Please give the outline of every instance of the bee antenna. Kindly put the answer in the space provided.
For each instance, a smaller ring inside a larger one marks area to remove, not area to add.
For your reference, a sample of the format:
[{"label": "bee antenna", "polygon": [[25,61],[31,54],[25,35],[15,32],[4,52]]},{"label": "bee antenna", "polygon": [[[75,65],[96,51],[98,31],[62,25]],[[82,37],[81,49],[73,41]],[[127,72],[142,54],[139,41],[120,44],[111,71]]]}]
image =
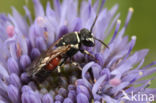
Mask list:
[{"label": "bee antenna", "polygon": [[94,26],[98,17],[98,14],[97,14],[94,21],[93,22],[93,23],[90,29],[90,32],[92,32]]},{"label": "bee antenna", "polygon": [[105,2],[105,0],[102,0],[102,2],[99,8],[98,9],[96,16],[90,29],[90,33],[91,32],[93,31],[93,27],[94,27],[98,17],[99,13],[100,13]]},{"label": "bee antenna", "polygon": [[93,37],[93,38],[101,43],[107,48],[109,49],[109,46],[99,39],[98,39],[95,37]]}]

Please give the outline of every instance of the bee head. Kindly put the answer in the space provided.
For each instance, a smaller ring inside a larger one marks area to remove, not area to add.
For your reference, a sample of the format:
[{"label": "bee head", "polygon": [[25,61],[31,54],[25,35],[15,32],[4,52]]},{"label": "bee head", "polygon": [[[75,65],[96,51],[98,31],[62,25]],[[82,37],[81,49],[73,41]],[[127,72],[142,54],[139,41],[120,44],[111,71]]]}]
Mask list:
[{"label": "bee head", "polygon": [[92,34],[88,29],[84,28],[80,30],[80,39],[83,45],[90,47],[94,46],[95,45],[93,35]]}]

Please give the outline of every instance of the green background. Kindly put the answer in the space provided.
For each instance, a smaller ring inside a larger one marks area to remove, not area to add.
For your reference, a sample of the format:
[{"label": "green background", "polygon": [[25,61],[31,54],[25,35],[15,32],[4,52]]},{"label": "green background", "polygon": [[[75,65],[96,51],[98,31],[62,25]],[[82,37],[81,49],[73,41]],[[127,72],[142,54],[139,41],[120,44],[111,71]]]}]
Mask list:
[{"label": "green background", "polygon": [[[123,26],[128,10],[129,7],[133,7],[134,8],[134,12],[131,20],[126,31],[126,35],[131,35],[129,36],[136,35],[137,37],[137,41],[134,50],[137,50],[145,48],[149,48],[150,50],[148,56],[147,56],[145,61],[145,65],[152,62],[152,61],[156,60],[156,53],[155,55],[156,49],[156,45],[155,47],[156,41],[156,4],[156,0],[107,0],[105,7],[111,8],[114,4],[118,3],[119,5],[118,13],[119,11],[121,14],[120,19],[122,20],[122,24]],[[24,14],[23,5],[27,4],[32,11],[33,11],[32,1],[30,0],[0,0],[0,12],[10,13],[11,12],[11,8],[12,6],[16,7],[19,12],[23,14]],[[156,87],[156,80],[153,80],[152,83],[151,87]],[[48,0],[41,0],[41,2],[45,5]],[[152,75],[152,76],[156,75],[156,73]]]}]

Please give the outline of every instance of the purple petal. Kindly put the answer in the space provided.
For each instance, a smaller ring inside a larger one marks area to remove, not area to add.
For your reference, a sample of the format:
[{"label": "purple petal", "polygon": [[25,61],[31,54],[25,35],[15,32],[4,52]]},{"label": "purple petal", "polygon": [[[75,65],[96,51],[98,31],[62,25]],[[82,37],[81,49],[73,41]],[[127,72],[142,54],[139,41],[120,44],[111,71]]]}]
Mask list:
[{"label": "purple petal", "polygon": [[16,23],[18,24],[16,25],[22,33],[22,35],[25,35],[29,32],[26,31],[28,31],[28,27],[27,23],[23,18],[18,12],[15,8],[12,8],[13,16],[15,20],[16,21],[18,21]]},{"label": "purple petal", "polygon": [[38,89],[36,85],[32,80],[31,83],[30,81],[28,85],[30,85],[28,86],[32,88],[33,91],[34,89],[34,91]]},{"label": "purple petal", "polygon": [[29,91],[22,93],[21,99],[22,97],[22,103],[41,103],[41,98],[32,91],[30,89]]},{"label": "purple petal", "polygon": [[97,10],[99,6],[99,0],[96,0],[96,1],[93,6],[94,11],[97,12]]},{"label": "purple petal", "polygon": [[102,0],[99,10],[100,13],[101,11],[102,10],[106,0]]},{"label": "purple petal", "polygon": [[60,27],[60,30],[58,38],[62,37],[64,34],[68,33],[68,29],[66,25],[62,25],[64,26]]},{"label": "purple petal", "polygon": [[[82,1],[81,7],[80,10],[80,12],[81,10],[80,15],[82,22],[83,23],[87,23],[85,22],[91,17],[88,15],[92,15],[90,14],[91,12],[90,13],[91,10],[89,9],[89,5],[86,1]],[[82,24],[84,25],[86,24]]]},{"label": "purple petal", "polygon": [[115,95],[120,91],[122,90],[129,85],[129,82],[124,82],[122,83],[116,87],[113,88],[112,93]]},{"label": "purple petal", "polygon": [[28,52],[29,55],[32,49],[32,46],[30,41],[27,37],[26,41]]},{"label": "purple petal", "polygon": [[120,102],[111,97],[106,95],[105,95],[102,97],[104,98],[102,99],[108,103],[118,103]]},{"label": "purple petal", "polygon": [[74,96],[72,92],[69,92],[68,94],[68,98],[69,98],[73,101],[75,101],[75,93]]},{"label": "purple petal", "polygon": [[31,61],[29,56],[27,55],[22,55],[20,58],[20,64],[24,71],[25,71],[26,67],[28,67],[29,64],[31,64]]},{"label": "purple petal", "polygon": [[75,90],[76,89],[75,85],[70,84],[68,87],[69,92],[71,90]]},{"label": "purple petal", "polygon": [[21,81],[25,83],[28,83],[30,80],[30,78],[27,73],[22,73],[21,76]]},{"label": "purple petal", "polygon": [[35,32],[35,25],[31,25],[29,29],[29,37],[32,47],[35,47],[35,37],[36,39]]},{"label": "purple petal", "polygon": [[7,90],[8,94],[8,96],[13,103],[20,103],[20,94],[18,90],[15,86],[11,85],[9,85]]},{"label": "purple petal", "polygon": [[3,21],[8,21],[8,16],[7,18],[6,14],[2,13],[0,15],[0,19]]},{"label": "purple petal", "polygon": [[102,67],[104,65],[103,56],[101,53],[96,53],[95,56],[98,61],[98,65],[99,63]]},{"label": "purple petal", "polygon": [[[41,88],[39,93],[42,94],[47,94],[48,92],[48,90],[47,89],[43,87],[42,90]],[[32,90],[37,90],[39,88],[35,88],[35,89]],[[36,87],[36,85],[34,86]],[[34,88],[34,87],[33,86],[33,88]]]},{"label": "purple petal", "polygon": [[136,78],[139,79],[152,74],[156,72],[156,68],[154,67],[151,68],[146,70],[140,71],[141,75]]},{"label": "purple petal", "polygon": [[58,94],[64,96],[62,97],[66,97],[67,96],[67,92],[66,89],[62,88],[60,88],[58,92]]},{"label": "purple petal", "polygon": [[106,75],[106,80],[109,80],[111,75],[110,74],[110,69],[108,68],[104,68],[100,73],[101,76]]},{"label": "purple petal", "polygon": [[18,59],[17,51],[16,46],[16,45],[17,44],[14,43],[10,44],[9,48],[10,46],[10,53],[11,57],[15,58],[13,59]]},{"label": "purple petal", "polygon": [[9,84],[11,84],[15,86],[16,88],[20,89],[21,87],[21,82],[19,77],[14,73],[13,72],[10,76],[8,82],[9,80]]},{"label": "purple petal", "polygon": [[[20,35],[18,35],[17,40],[18,41],[17,44],[19,41],[20,49],[22,50],[22,54],[28,54],[28,47],[27,42],[24,36]],[[21,43],[21,41],[22,41],[22,42]],[[17,50],[18,50],[18,49],[17,48]]]},{"label": "purple petal", "polygon": [[76,96],[76,91],[74,90],[70,90],[69,93],[72,93],[73,96]]},{"label": "purple petal", "polygon": [[77,96],[77,103],[89,103],[89,101],[86,95],[82,93],[79,93]]},{"label": "purple petal", "polygon": [[92,70],[95,81],[96,80],[100,77],[101,66],[99,64],[95,63],[92,67]]},{"label": "purple petal", "polygon": [[50,94],[45,94],[42,98],[42,102],[45,103],[54,103],[53,99]]},{"label": "purple petal", "polygon": [[85,94],[88,98],[88,100],[91,96],[88,90],[85,86],[81,85],[78,85],[77,88],[77,90],[76,90],[78,94],[81,93]]},{"label": "purple petal", "polygon": [[55,12],[51,9],[50,2],[48,2],[46,8],[46,15],[49,16],[54,16],[55,14],[54,15]]},{"label": "purple petal", "polygon": [[31,14],[28,8],[26,7],[28,6],[24,6],[25,13],[29,20],[30,24],[32,24],[32,19]]},{"label": "purple petal", "polygon": [[69,98],[65,98],[63,102],[64,103],[75,103]]},{"label": "purple petal", "polygon": [[126,28],[132,16],[134,10],[132,9],[134,8],[129,8],[129,11],[125,22],[125,26]]},{"label": "purple petal", "polygon": [[37,17],[40,16],[44,16],[44,11],[42,6],[40,2],[40,0],[33,0],[35,12],[35,16]]},{"label": "purple petal", "polygon": [[53,103],[63,103],[60,101],[56,101]]},{"label": "purple petal", "polygon": [[99,101],[94,101],[94,103],[102,103]]},{"label": "purple petal", "polygon": [[120,39],[123,35],[125,32],[126,28],[124,27],[119,31],[117,39]]},{"label": "purple petal", "polygon": [[53,3],[54,9],[57,16],[58,17],[60,17],[61,11],[60,3],[59,0],[54,0]]},{"label": "purple petal", "polygon": [[26,85],[22,87],[22,91],[23,93],[26,92],[31,91],[33,89]]},{"label": "purple petal", "polygon": [[94,99],[99,100],[101,98],[97,93],[97,92],[99,89],[101,85],[104,81],[106,79],[106,75],[104,75],[100,77],[93,86],[92,91],[92,93],[94,97]]},{"label": "purple petal", "polygon": [[41,37],[37,37],[36,40],[36,47],[41,51],[45,51],[47,48],[46,44],[43,38]]},{"label": "purple petal", "polygon": [[14,58],[9,58],[7,62],[8,66],[8,71],[11,75],[11,73],[15,73],[15,74],[19,75],[20,72],[18,64]]},{"label": "purple petal", "polygon": [[[62,4],[62,9],[63,7],[61,14],[61,21],[60,21],[61,23],[62,21],[61,26],[63,22],[64,23],[64,22],[68,24],[70,27],[74,22],[75,18],[76,18],[78,14],[77,10],[78,12],[78,6],[77,8],[78,4],[78,1],[68,0],[64,0]],[[71,30],[70,28],[69,30]],[[71,6],[68,6],[69,5]]]},{"label": "purple petal", "polygon": [[115,39],[120,27],[121,21],[119,20],[117,20],[116,27],[112,38],[109,44],[111,44],[114,40]]},{"label": "purple petal", "polygon": [[3,79],[7,79],[9,77],[8,70],[7,72],[6,68],[4,68],[0,63],[0,78]]},{"label": "purple petal", "polygon": [[154,61],[148,65],[147,65],[141,69],[143,69],[143,70],[148,68],[154,65],[156,65],[156,61]]},{"label": "purple petal", "polygon": [[1,99],[3,98],[0,98],[0,103],[10,103],[7,101]]},{"label": "purple petal", "polygon": [[126,60],[127,61],[122,62],[122,64],[113,71],[111,73],[112,75],[116,75],[117,74],[119,78],[122,74],[123,73],[124,73],[133,67],[131,66],[136,64],[143,59],[143,57],[147,54],[148,50],[141,50],[135,53]]},{"label": "purple petal", "polygon": [[72,23],[71,25],[72,26],[68,28],[72,28],[70,30],[74,32],[75,31],[80,31],[80,30],[82,27],[82,23],[80,18],[75,18]]},{"label": "purple petal", "polygon": [[88,80],[87,80],[85,76],[87,72],[91,67],[94,63],[95,62],[91,62],[87,64],[83,67],[82,76],[84,82],[88,88],[91,88],[92,86]]},{"label": "purple petal", "polygon": [[63,102],[63,98],[64,99],[61,95],[56,95],[55,97],[55,101],[59,101]]},{"label": "purple petal", "polygon": [[131,40],[129,49],[127,54],[124,58],[124,60],[128,58],[127,57],[131,54],[130,53],[132,50],[135,44],[136,40],[136,36],[132,36],[132,40]]},{"label": "purple petal", "polygon": [[38,57],[39,57],[41,53],[40,52],[37,48],[33,48],[31,52],[31,57],[33,60]]},{"label": "purple petal", "polygon": [[0,88],[0,96],[4,97],[4,98],[8,99],[7,89],[7,85],[0,79],[0,85],[1,83]]}]

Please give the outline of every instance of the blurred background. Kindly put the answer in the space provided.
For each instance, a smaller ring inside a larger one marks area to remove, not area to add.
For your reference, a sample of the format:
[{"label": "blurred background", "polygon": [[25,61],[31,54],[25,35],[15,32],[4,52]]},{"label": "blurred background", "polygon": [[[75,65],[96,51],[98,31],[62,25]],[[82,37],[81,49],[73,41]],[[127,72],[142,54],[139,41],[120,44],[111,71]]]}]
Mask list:
[{"label": "blurred background", "polygon": [[[137,40],[134,50],[137,50],[145,48],[151,49],[146,57],[144,66],[145,65],[147,65],[147,64],[152,62],[152,61],[156,60],[156,8],[155,3],[156,5],[156,0],[107,0],[105,6],[106,7],[110,8],[117,3],[119,4],[119,7],[118,12],[122,13],[121,14],[120,18],[122,22],[122,25],[124,25],[124,22],[128,12],[129,7],[133,7],[134,8],[134,12],[131,20],[126,31],[126,35],[131,35],[129,36],[135,35],[137,36]],[[29,8],[33,11],[32,1],[30,0],[0,0],[0,13],[11,13],[11,7],[13,6],[22,14],[24,14],[23,5],[28,5]],[[156,80],[153,80],[151,87],[156,87]],[[43,3],[42,4],[46,5],[46,2],[51,0],[39,0]],[[156,75],[156,73],[152,75],[152,76]]]}]

